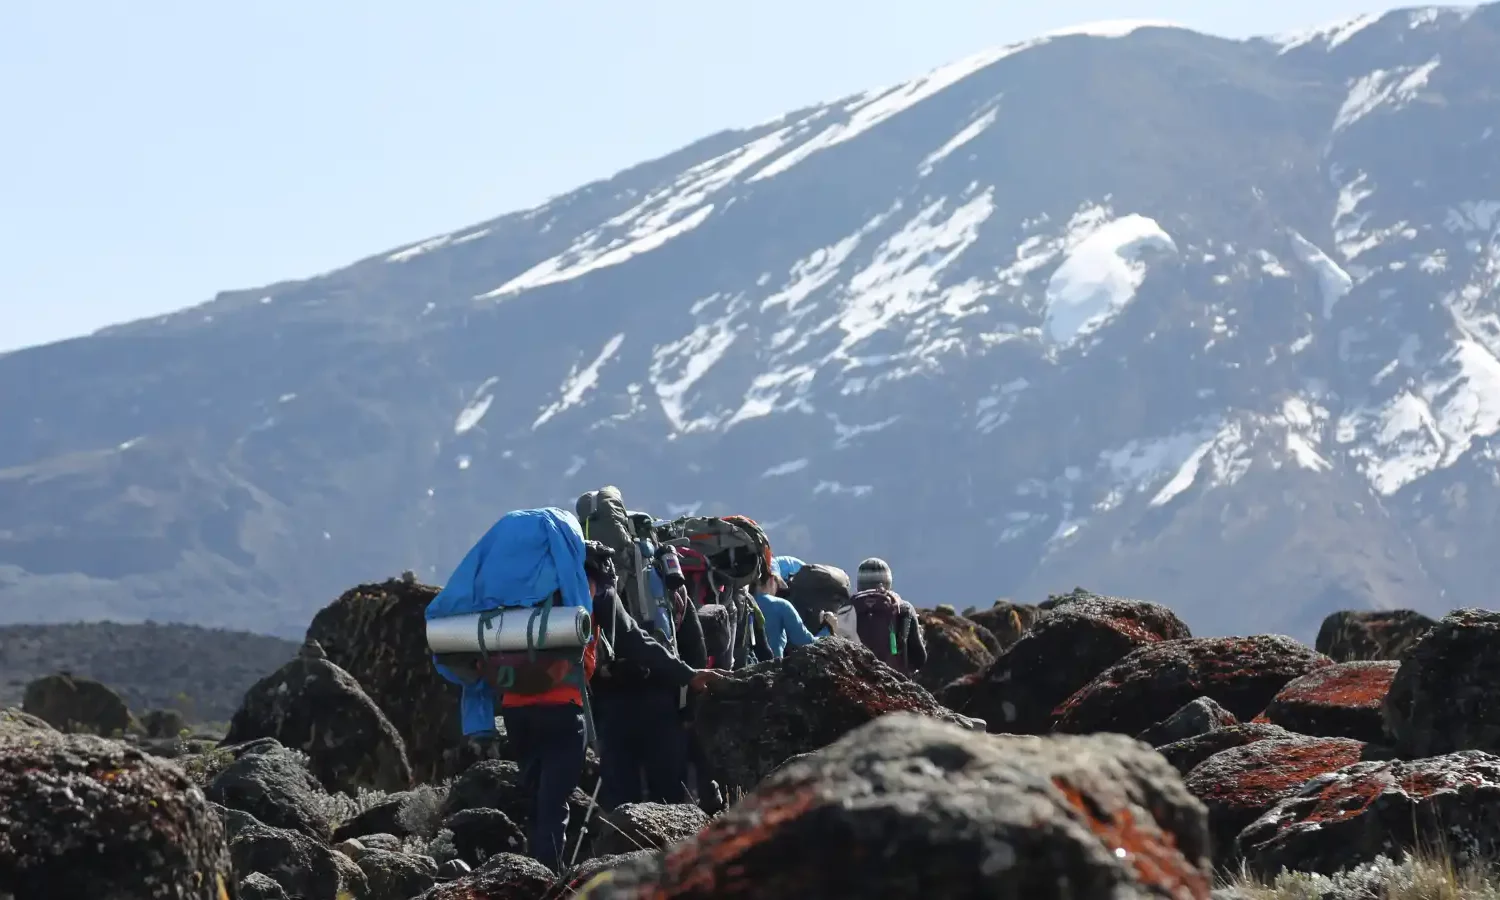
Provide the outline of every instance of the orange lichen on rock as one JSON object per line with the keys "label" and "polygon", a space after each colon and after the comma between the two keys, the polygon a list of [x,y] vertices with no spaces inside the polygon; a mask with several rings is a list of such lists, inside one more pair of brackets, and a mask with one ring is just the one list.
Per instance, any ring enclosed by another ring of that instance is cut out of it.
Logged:
{"label": "orange lichen on rock", "polygon": [[826,802],[816,787],[808,782],[781,786],[749,795],[736,807],[734,817],[714,821],[693,839],[676,846],[663,858],[663,877],[658,888],[650,895],[659,900],[689,896],[729,896],[743,888],[744,871],[736,865],[747,852],[771,839],[778,830]]}
{"label": "orange lichen on rock", "polygon": [[1070,806],[1081,814],[1085,822],[1111,852],[1118,856],[1123,854],[1141,884],[1161,888],[1175,898],[1197,900],[1210,896],[1211,885],[1207,876],[1184,857],[1172,835],[1152,825],[1142,828],[1128,808],[1109,813],[1102,809],[1080,789],[1061,777],[1054,776],[1051,780]]}

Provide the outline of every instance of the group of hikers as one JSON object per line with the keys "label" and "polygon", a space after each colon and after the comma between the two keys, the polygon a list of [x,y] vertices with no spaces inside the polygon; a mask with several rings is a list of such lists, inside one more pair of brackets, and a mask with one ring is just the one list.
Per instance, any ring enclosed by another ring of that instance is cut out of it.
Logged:
{"label": "group of hikers", "polygon": [[554,507],[510,511],[471,548],[426,611],[429,644],[438,673],[462,687],[461,718],[467,753],[477,758],[498,758],[502,749],[494,718],[499,707],[510,757],[517,760],[532,810],[528,833],[530,855],[559,873],[578,853],[564,854],[570,799],[581,782],[588,745],[596,747],[601,775],[592,801],[605,811],[634,802],[698,803],[712,815],[726,802],[691,728],[692,695],[714,688],[730,670],[782,657],[787,650],[833,634],[860,641],[884,663],[910,676],[926,663],[926,649],[917,611],[894,591],[890,565],[875,557],[859,563],[853,584],[842,568],[774,555],[763,528],[745,516],[685,516],[667,521],[626,508],[619,490],[611,486],[579,496],[573,513]]}

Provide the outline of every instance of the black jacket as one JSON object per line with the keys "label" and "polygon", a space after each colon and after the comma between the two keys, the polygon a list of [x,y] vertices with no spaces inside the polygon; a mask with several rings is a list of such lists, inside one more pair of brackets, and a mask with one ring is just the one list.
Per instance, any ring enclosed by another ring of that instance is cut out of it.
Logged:
{"label": "black jacket", "polygon": [[597,695],[651,687],[676,690],[686,686],[696,674],[695,668],[679,658],[638,625],[622,604],[615,589],[609,588],[593,597],[594,614],[599,623],[599,629],[609,646],[607,651],[601,647],[597,669],[590,683],[591,688]]}
{"label": "black jacket", "polygon": [[908,671],[914,673],[922,669],[927,661],[927,651],[925,645],[924,631],[915,607],[903,599],[901,603],[902,609],[901,616],[906,622],[904,640],[900,643],[904,650]]}

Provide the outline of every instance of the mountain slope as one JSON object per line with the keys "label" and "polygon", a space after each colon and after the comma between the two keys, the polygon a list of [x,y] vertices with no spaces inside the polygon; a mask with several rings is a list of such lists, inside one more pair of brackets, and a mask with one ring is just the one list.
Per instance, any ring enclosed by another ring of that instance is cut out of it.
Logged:
{"label": "mountain slope", "polygon": [[0,358],[0,420],[15,424],[0,443],[0,621],[152,617],[292,634],[342,586],[409,567],[440,580],[493,517],[514,506],[569,505],[579,491],[617,482],[634,508],[749,513],[766,523],[777,549],[850,566],[869,553],[889,558],[909,599],[963,605],[1084,585],[1168,601],[1202,633],[1271,629],[1309,636],[1327,610],[1352,606],[1483,604],[1496,571],[1481,538],[1500,504],[1494,435],[1500,428],[1500,136],[1500,6],[1396,11],[1299,35],[1237,43],[1176,28],[1119,26],[1000,47],[910,81],[711,138],[545,204],[302,281],[225,294],[195,309]]}

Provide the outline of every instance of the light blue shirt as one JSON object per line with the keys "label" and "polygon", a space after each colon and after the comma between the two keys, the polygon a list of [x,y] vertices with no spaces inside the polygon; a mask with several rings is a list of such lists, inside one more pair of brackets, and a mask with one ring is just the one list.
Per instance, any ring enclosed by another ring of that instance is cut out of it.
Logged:
{"label": "light blue shirt", "polygon": [[759,594],[754,598],[764,617],[767,641],[776,659],[782,658],[787,646],[801,646],[812,643],[815,639],[813,635],[805,626],[797,610],[788,600],[768,594]]}

